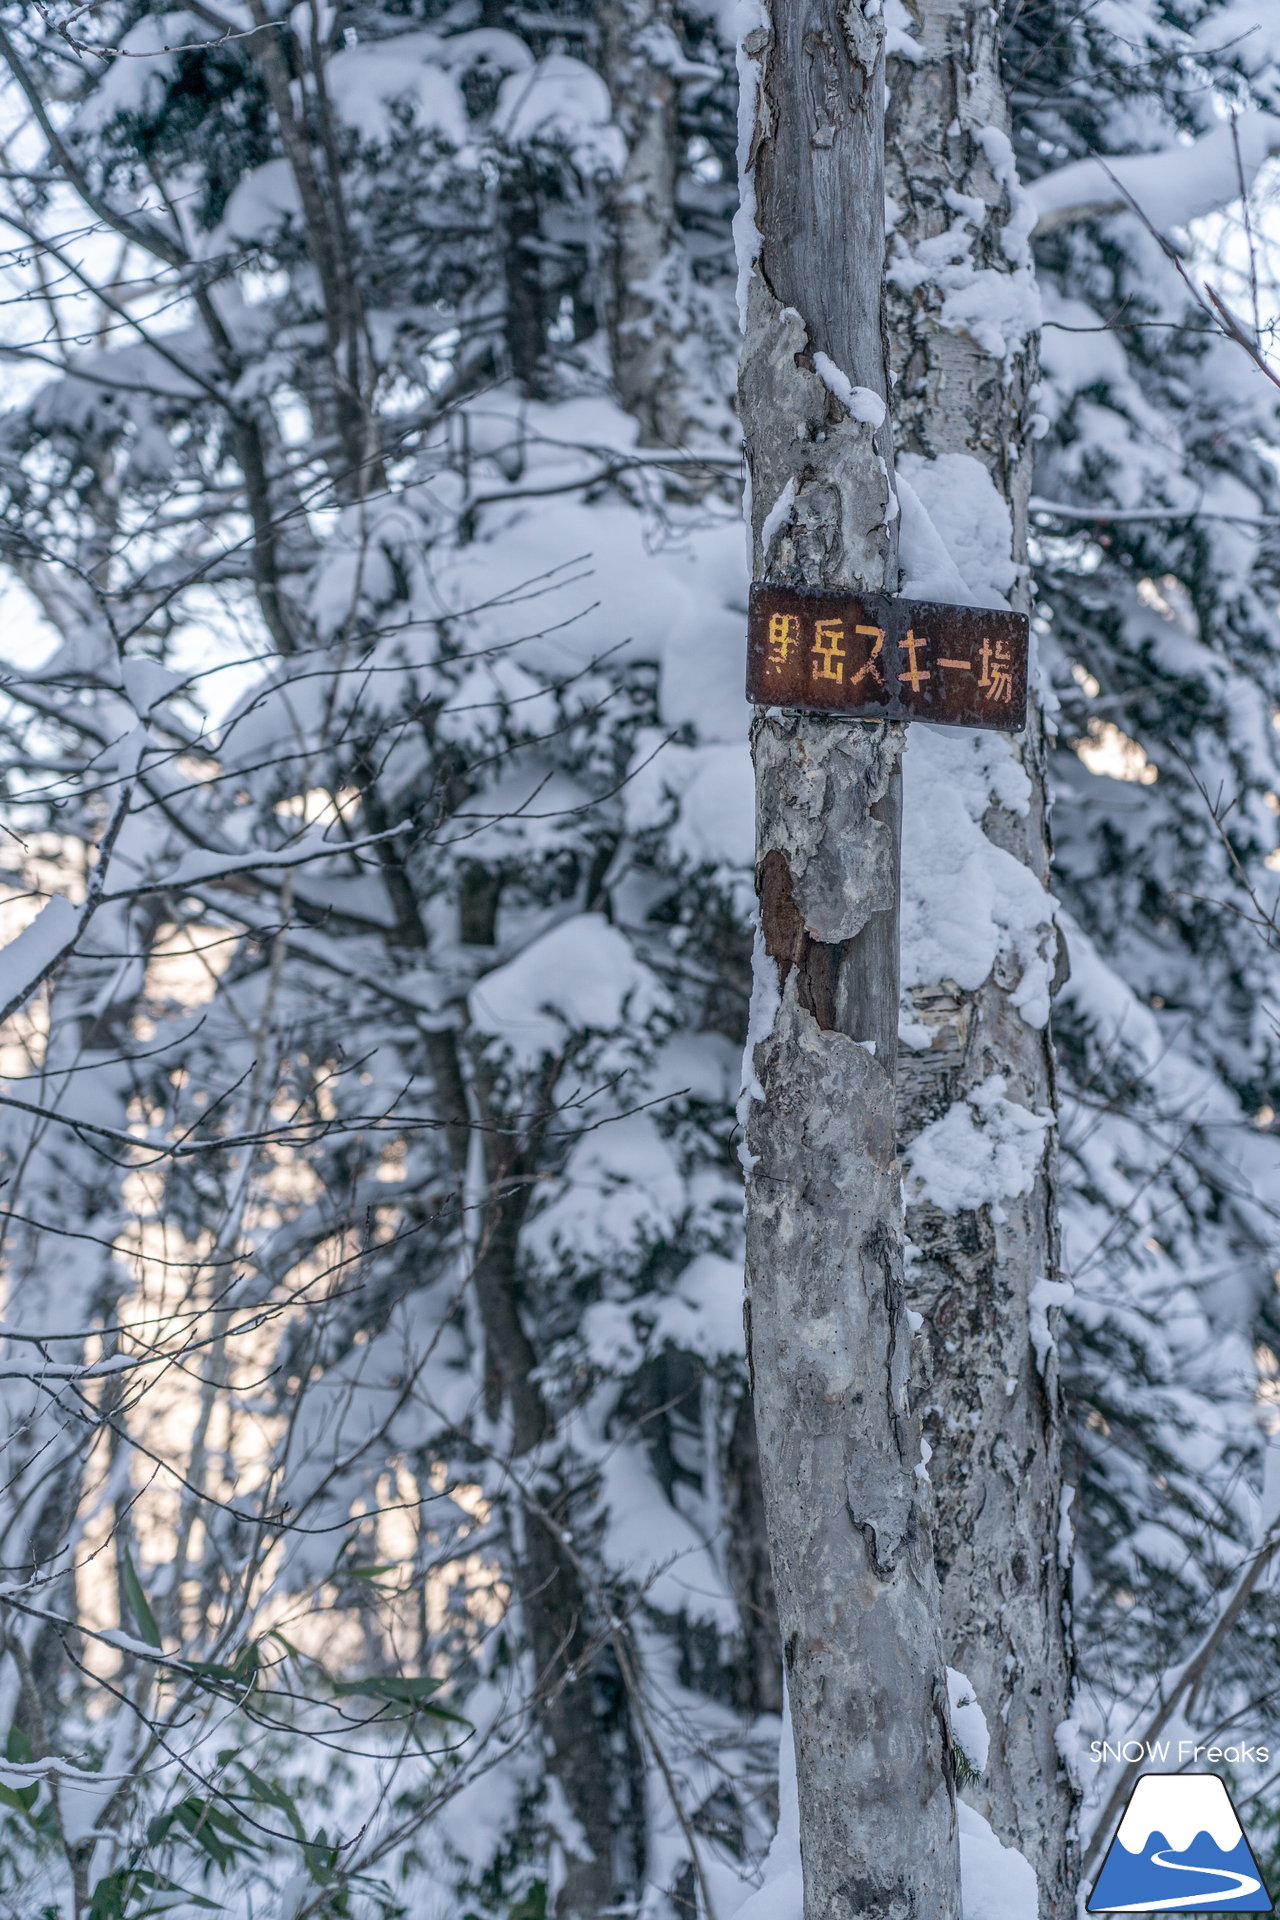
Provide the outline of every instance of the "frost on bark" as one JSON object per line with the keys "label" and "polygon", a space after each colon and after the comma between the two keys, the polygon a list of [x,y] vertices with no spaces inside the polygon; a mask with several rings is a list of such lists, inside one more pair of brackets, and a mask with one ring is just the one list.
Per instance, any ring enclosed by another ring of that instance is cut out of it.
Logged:
{"label": "frost on bark", "polygon": [[[1052,1130],[1048,1152],[1029,1192],[958,1212],[921,1202],[908,1210],[912,1303],[926,1321],[916,1345],[916,1405],[922,1410],[936,1504],[934,1538],[947,1660],[970,1677],[992,1733],[988,1768],[966,1792],[1005,1843],[1016,1845],[1038,1870],[1044,1919],[1074,1912],[1070,1788],[1055,1745],[1055,1730],[1068,1713],[1070,1678],[1059,1534],[1062,1486],[1059,1378],[1038,1283],[1057,1274]],[[917,54],[891,61],[886,180],[893,228],[887,288],[898,452],[928,463],[957,453],[982,463],[1008,507],[1018,578],[1007,596],[1015,607],[1027,607],[1025,560],[1037,338],[1016,324],[1031,290],[1026,231],[1012,168],[996,12],[961,0],[909,0]],[[1001,960],[983,983],[967,992],[947,977],[912,984],[908,1012],[931,1039],[899,1058],[899,1141],[903,1148],[975,1089],[1002,1075],[1008,1100],[1039,1114],[1054,1108],[1053,1062],[1047,1025],[1031,1025],[1018,1008],[1019,969]],[[1030,782],[1029,807],[1020,813],[993,803],[981,826],[1046,885],[1049,865],[1043,728],[1034,698],[1028,732],[999,743],[1019,760]],[[980,298],[972,305],[976,335],[961,323],[976,271]],[[982,324],[1009,315],[1001,343]],[[1045,926],[1043,964],[1053,965]]]}
{"label": "frost on bark", "polygon": [[[761,927],[747,1119],[749,1344],[765,1498],[796,1747],[806,1920],[950,1920],[959,1912],[954,1795],[930,1540],[918,1500],[919,1431],[907,1407],[911,1340],[903,1292],[900,1178],[894,1138],[900,729],[769,711],[756,720],[757,850]],[[739,397],[752,482],[753,575],[791,584],[873,590],[896,585],[888,430],[849,416],[818,371],[823,353],[857,386],[886,395],[882,326],[883,64],[880,22],[819,1],[778,5],[744,44],[759,77],[754,136],[745,158],[760,236],[750,281]]]}

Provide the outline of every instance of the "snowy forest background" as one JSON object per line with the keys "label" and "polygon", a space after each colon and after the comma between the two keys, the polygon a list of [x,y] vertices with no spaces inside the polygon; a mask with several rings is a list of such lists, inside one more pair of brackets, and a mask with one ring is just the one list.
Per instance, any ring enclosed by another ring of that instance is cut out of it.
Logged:
{"label": "snowy forest background", "polygon": [[[3,687],[3,1328],[0,1502],[0,1912],[103,1920],[214,1908],[260,1920],[633,1913],[651,1920],[785,1920],[763,1866],[779,1818],[780,1669],[743,1348],[738,1100],[751,978],[752,801],[742,669],[747,577],[735,408],[738,41],[753,21],[730,0],[425,0],[36,5],[0,4]],[[1054,904],[982,829],[992,803],[1026,807],[1008,769],[966,735],[912,730],[906,768],[903,1062],[938,982],[1020,981],[1024,1008],[1055,987],[1063,1264],[1042,1282],[1041,1366],[1054,1339],[1068,1403],[1078,1696],[1060,1748],[1087,1800],[1102,1789],[1087,1743],[1141,1731],[1162,1677],[1194,1648],[1280,1504],[1266,1449],[1280,1403],[1279,416],[1271,151],[1280,151],[1280,21],[1265,0],[1007,0],[1003,16],[1014,156],[1006,213],[1036,253],[993,304],[970,259],[964,216],[906,265],[998,367],[1041,328],[1032,527],[1039,698],[1050,735]],[[1277,1600],[1264,1573],[1167,1732],[1275,1741]],[[1000,1100],[966,1111],[966,1154],[907,1152],[910,1197],[936,1220],[1017,1192],[1025,1161]],[[959,573],[984,536],[977,507],[916,447],[904,462]],[[1255,1834],[1280,1823],[1280,1775],[1239,1771]],[[910,0],[889,0],[890,77],[914,57]]]}

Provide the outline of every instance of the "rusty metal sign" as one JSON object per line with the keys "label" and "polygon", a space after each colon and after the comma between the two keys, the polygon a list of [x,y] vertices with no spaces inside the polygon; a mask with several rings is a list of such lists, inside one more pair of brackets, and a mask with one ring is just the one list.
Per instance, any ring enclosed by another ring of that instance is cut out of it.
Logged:
{"label": "rusty metal sign", "polygon": [[749,597],[747,696],[754,704],[802,709],[854,718],[908,720],[1012,731],[1022,731],[1026,723],[1029,622],[1024,614],[892,598],[754,584]]}

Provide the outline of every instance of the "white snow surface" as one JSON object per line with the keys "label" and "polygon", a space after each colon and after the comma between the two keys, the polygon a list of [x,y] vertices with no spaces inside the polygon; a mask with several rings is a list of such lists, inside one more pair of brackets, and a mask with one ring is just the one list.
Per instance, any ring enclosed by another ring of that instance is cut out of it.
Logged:
{"label": "white snow surface", "polygon": [[674,1506],[656,1480],[644,1442],[630,1440],[611,1446],[601,1454],[598,1465],[604,1523],[600,1550],[611,1569],[643,1591],[649,1603],[661,1611],[711,1623],[727,1635],[740,1631],[741,1623],[736,1604],[703,1531]]}
{"label": "white snow surface", "polygon": [[588,1307],[582,1317],[582,1332],[590,1360],[603,1369],[628,1371],[639,1367],[647,1355],[667,1344],[714,1362],[742,1355],[744,1343],[742,1314],[744,1285],[742,1263],[707,1252],[697,1257],[681,1274],[672,1292],[643,1294],[626,1301],[601,1300]]}
{"label": "white snow surface", "polygon": [[765,1093],[755,1071],[755,1052],[757,1047],[771,1036],[781,1003],[777,965],[767,951],[757,915],[753,942],[752,965],[753,984],[749,1008],[748,1030],[744,1046],[741,1090],[736,1111],[742,1135],[738,1148],[739,1157],[745,1173],[749,1176],[756,1162],[746,1145],[745,1134],[751,1101],[764,1101]]}
{"label": "white snow surface", "polygon": [[46,902],[32,922],[0,951],[0,999],[7,1004],[29,993],[49,965],[74,938],[81,913],[66,896],[55,895]]}
{"label": "white snow surface", "polygon": [[471,990],[470,1006],[473,1025],[482,1033],[498,1037],[522,1067],[533,1068],[544,1056],[558,1052],[574,1032],[608,1032],[626,1019],[633,1027],[646,1021],[662,1004],[662,993],[652,973],[635,956],[627,939],[599,913],[574,915],[534,941],[505,966],[495,969]]}
{"label": "white snow surface", "polygon": [[172,695],[184,683],[185,676],[143,656],[126,658],[121,665],[121,676],[125,692],[131,704],[141,716]]}
{"label": "white snow surface", "polygon": [[965,605],[970,597],[963,576],[904,468],[905,463],[894,473],[900,513],[899,562],[902,572],[899,591],[905,598]]}
{"label": "white snow surface", "polygon": [[134,1760],[134,1732],[136,1724],[131,1715],[120,1713],[112,1720],[108,1746],[100,1769],[86,1772],[63,1764],[57,1768],[58,1798],[61,1829],[68,1844],[84,1841],[96,1832],[98,1823]]}
{"label": "white snow surface", "polygon": [[291,166],[285,158],[275,158],[243,175],[230,195],[221,220],[211,237],[210,249],[230,243],[258,241],[301,213],[301,201]]}
{"label": "white snow surface", "polygon": [[1227,0],[1225,4],[1204,15],[1192,31],[1192,39],[1207,52],[1229,47],[1233,63],[1257,81],[1270,82],[1269,91],[1274,99],[1280,92],[1280,15],[1269,0]]}
{"label": "white snow surface", "polygon": [[943,327],[968,334],[987,354],[1007,362],[1023,349],[1029,336],[1040,326],[1041,311],[1037,281],[1029,268],[1008,272],[987,268],[968,271],[961,280],[963,269],[950,268],[940,317]]}
{"label": "white snow surface", "polygon": [[548,1773],[543,1803],[544,1817],[559,1843],[566,1853],[580,1860],[592,1860],[594,1856],[585,1836],[585,1831],[572,1812],[560,1780],[554,1773]]}
{"label": "white snow surface", "polygon": [[991,1205],[994,1219],[1003,1219],[1002,1199],[1030,1193],[1043,1155],[1046,1130],[1052,1125],[1052,1114],[1033,1111],[1006,1097],[1006,1077],[994,1074],[919,1134],[904,1156],[908,1169],[908,1189],[913,1199],[926,1201],[949,1213]]}
{"label": "white snow surface", "polygon": [[1051,969],[1046,951],[1056,902],[1032,872],[988,838],[981,823],[993,803],[1020,815],[1028,806],[1030,783],[1007,739],[994,733],[913,726],[904,765],[902,917],[902,980],[904,988],[949,979],[968,991],[978,988],[1001,958],[1015,964],[1020,976],[1011,998],[1028,1023],[1041,1028],[1048,1018]]}
{"label": "white snow surface", "polygon": [[963,1920],[1036,1920],[1039,1912],[1038,1883],[1034,1868],[1017,1849],[1003,1846],[984,1817],[961,1800],[957,1806],[961,1869]]}
{"label": "white snow surface", "polygon": [[693,868],[710,868],[750,875],[754,857],[754,807],[751,760],[746,739],[689,747],[665,741],[662,735],[648,730],[638,740],[634,774],[624,794],[627,823],[632,829],[667,826],[670,852]]}
{"label": "white snow surface", "polygon": [[[663,719],[670,725],[695,724],[700,739],[745,739],[746,713],[742,692],[742,651],[746,612],[741,520],[729,514],[676,545],[642,514],[610,498],[587,506],[566,484],[578,478],[585,483],[606,462],[635,451],[636,425],[602,397],[588,396],[555,405],[530,404],[520,412],[527,457],[543,485],[566,485],[565,495],[533,500],[496,498],[483,517],[481,537],[435,561],[424,596],[433,613],[463,618],[483,609],[483,644],[490,649],[519,646],[519,661],[530,672],[558,677],[610,652],[612,663],[639,658],[662,662]],[[512,438],[511,408],[500,396],[472,405],[467,415],[474,448],[489,434],[501,446]],[[433,480],[423,513],[431,521],[453,513],[443,478]]]}
{"label": "white snow surface", "polygon": [[913,37],[911,30],[914,23],[903,0],[885,0],[886,44],[887,57],[900,56],[917,65],[922,57],[922,49],[918,40]]}
{"label": "white snow surface", "polygon": [[384,44],[359,44],[331,55],[326,67],[326,87],[342,119],[372,145],[385,142],[395,126],[388,105],[397,101],[410,111],[420,132],[434,132],[455,149],[465,145],[469,137],[468,117],[461,92],[455,80],[438,65],[441,41],[436,34],[400,34]]}
{"label": "white snow surface", "polygon": [[136,22],[117,42],[121,56],[112,61],[98,80],[89,98],[78,109],[71,124],[75,133],[82,138],[106,128],[119,114],[139,115],[155,110],[177,64],[177,56],[167,48],[213,38],[213,30],[183,9],[149,15]]}
{"label": "white snow surface", "polygon": [[675,1151],[647,1112],[622,1115],[584,1134],[571,1148],[566,1161],[561,1192],[536,1215],[525,1232],[529,1253],[547,1262],[642,1259],[646,1249],[674,1231],[688,1195]]}
{"label": "white snow surface", "polygon": [[566,146],[583,173],[619,173],[625,163],[626,153],[622,131],[612,122],[612,110],[606,83],[593,69],[571,55],[554,53],[537,62],[529,71],[510,75],[502,82],[495,111],[495,123],[504,138],[514,145],[540,141]]}
{"label": "white snow surface", "polygon": [[884,422],[886,410],[884,401],[871,389],[854,385],[848,377],[825,352],[817,351],[812,356],[815,370],[827,388],[851,417],[878,429]]}
{"label": "white snow surface", "polygon": [[1255,1539],[1260,1543],[1280,1518],[1280,1436],[1273,1434],[1265,1451],[1263,1486],[1256,1526]]}
{"label": "white snow surface", "polygon": [[974,1770],[979,1773],[985,1770],[989,1754],[990,1736],[986,1719],[972,1683],[963,1672],[948,1666],[946,1672],[951,1732]]}
{"label": "white snow surface", "polygon": [[784,1694],[779,1752],[779,1816],[776,1832],[763,1865],[763,1884],[736,1910],[732,1920],[803,1920],[803,1882],[800,1850],[798,1790],[793,1732],[789,1702]]}
{"label": "white snow surface", "polygon": [[[481,675],[519,672],[500,649],[515,648],[542,673],[581,667],[618,644],[657,670],[659,716],[650,745],[677,735],[610,805],[661,838],[661,861],[749,876],[752,818],[741,692],[742,532],[635,509],[630,500],[579,488],[620,449],[651,457],[634,445],[634,425],[594,394],[556,405],[520,402],[499,388],[465,411],[486,504],[475,539],[455,556],[448,529],[466,502],[459,473],[430,469],[392,501],[352,513],[326,538],[327,559],[297,584],[324,618],[324,638],[340,634],[352,612],[394,634],[370,682],[370,702],[401,684],[385,665],[394,655],[427,665],[451,615],[463,649],[493,649],[475,684],[459,685],[441,728],[476,732],[494,695]],[[665,1345],[704,1356],[711,1365],[741,1353],[741,1272],[736,1260],[687,1252],[652,1271],[636,1265],[648,1242],[676,1231],[682,1248],[723,1244],[696,1217],[695,1173],[683,1139],[659,1113],[634,1114],[583,1136],[539,1192],[545,1201],[523,1236],[552,1262],[576,1256],[603,1261],[603,1296],[579,1330],[610,1385],[601,1389],[601,1435],[622,1417],[607,1394],[627,1368]],[[1053,903],[984,833],[991,805],[1026,809],[1026,781],[1009,741],[913,728],[909,764],[905,972],[919,983],[962,974],[976,984],[1006,963],[1028,1016],[1048,1004],[1044,950]],[[596,74],[565,54],[541,62],[515,34],[449,32],[418,52],[412,33],[333,50],[327,78],[341,116],[375,143],[404,111],[419,130],[460,144],[469,134],[458,78],[481,61],[506,79],[498,110],[510,138],[566,143],[584,169],[617,164],[610,109]],[[635,950],[661,953],[663,936],[650,929],[634,945],[619,929],[638,925],[643,913],[617,910],[617,925],[583,914],[553,926],[554,911],[519,920],[504,906],[496,954],[502,964],[471,995],[476,1026],[533,1066],[580,1034],[633,1028],[662,1003],[659,984]],[[984,468],[963,456],[906,457],[903,555],[917,597],[1004,605],[1016,586],[1007,516]],[[1060,454],[1053,482],[1069,481],[1068,461],[1115,451],[1120,485],[1165,504],[1183,479],[1169,412],[1157,414],[1130,378],[1120,336],[1105,331],[1047,336],[1046,412],[1069,396],[1084,407],[1079,452]],[[709,1459],[705,1509],[658,1497],[644,1446],[616,1452],[606,1477],[619,1524],[609,1539],[610,1564],[642,1578],[657,1556],[678,1551],[660,1600],[710,1593],[710,1616],[737,1625],[712,1556],[704,1553],[718,1514]],[[1031,310],[1030,288],[1014,275],[975,272],[977,223],[993,219],[975,200],[953,208],[954,224],[924,269],[947,323],[1001,355],[1017,344]],[[316,1390],[316,1469],[340,1438],[344,1448],[365,1443],[406,1351],[427,1352],[435,1305],[417,1297],[397,1310],[397,1327],[334,1367],[332,1384]],[[553,756],[522,752],[509,777],[495,774],[480,806],[529,816],[479,830],[470,851],[526,841],[532,856],[568,831],[562,824],[532,825],[531,815],[583,806],[592,787],[557,773],[544,787]],[[977,1168],[943,1170],[999,1191],[997,1136],[1015,1177],[1043,1141],[1044,1117],[1026,1114],[990,1083],[953,1115]],[[1030,1920],[1028,1868],[969,1810],[961,1814],[967,1920]],[[479,1782],[457,1800],[457,1848],[479,1873],[499,1837],[535,1802],[542,1752]],[[798,1920],[802,1903],[790,1727],[785,1725],[781,1816],[762,1891],[716,1896],[720,1919]],[[292,179],[281,162],[242,181],[227,218],[251,236],[268,232],[293,208]],[[1011,194],[1011,213],[985,227],[1015,269],[1024,259],[1030,201],[1018,202],[1011,148],[999,129],[978,132],[996,176]],[[117,60],[95,93],[89,116],[111,106],[112,89],[133,108],[154,95],[172,60]],[[435,1373],[442,1406],[459,1427],[473,1418],[475,1378],[451,1326]],[[688,1713],[690,1755],[734,1747],[729,1712],[672,1689],[671,1726]],[[1168,1027],[1142,1028],[1134,1048],[1161,1081],[1178,1113],[1206,1109],[1207,1093],[1168,1071]],[[771,1029],[777,1011],[776,969],[761,953],[745,1077],[747,1103],[758,1093],[751,1050]],[[157,16],[131,32],[130,55],[153,53],[164,37],[193,38],[208,31],[182,15]],[[458,991],[449,961],[396,979],[401,995],[420,992],[425,1006]],[[1031,1340],[1047,1365],[1051,1311],[1066,1289],[1042,1279],[1032,1294]],[[1214,44],[1254,30],[1263,0],[1231,4],[1212,23]],[[139,713],[165,695],[152,662],[125,668],[125,686]],[[919,56],[903,0],[884,0],[891,50],[908,61]],[[868,408],[841,369],[819,357],[816,373],[843,406]],[[709,1099],[733,1098],[738,1061],[706,1060]],[[1106,127],[1116,146],[1150,144],[1150,121],[1127,123],[1117,114]],[[740,264],[748,272],[755,242],[749,179],[738,229]],[[290,364],[283,343],[276,358],[249,362],[262,395]],[[309,699],[303,675],[277,700],[263,701],[262,721],[278,724],[281,708]],[[547,1818],[572,1851],[574,1836],[554,1784],[548,1790]],[[1080,970],[1079,1007],[1103,1025],[1112,1018]],[[482,1686],[466,1710],[475,1722],[500,1718],[508,1702],[496,1690],[487,1716]],[[650,1072],[640,1094],[688,1083],[682,1068]],[[397,311],[372,315],[380,353],[395,340]],[[696,1764],[676,1753],[691,1806],[703,1791]],[[743,120],[749,124],[758,67],[744,60]],[[764,19],[754,0],[736,6],[738,36]],[[645,1645],[645,1686],[663,1687],[661,1660]],[[182,375],[150,364],[146,378],[184,392]],[[528,692],[503,684],[526,721],[538,709]],[[692,0],[727,24],[736,0]],[[647,1861],[655,1890],[673,1882],[659,1867],[659,1841]],[[522,477],[510,482],[487,465],[493,449]],[[1129,1051],[1129,1003],[1114,1016]],[[543,594],[547,568],[572,584]],[[1103,0],[1114,23],[1130,0]],[[355,953],[371,976],[379,969],[361,946]],[[761,1850],[753,1829],[742,1870]],[[1117,221],[1127,235],[1143,236],[1135,219]],[[533,937],[527,953],[513,959],[516,940]],[[1103,1288],[1086,1280],[1081,1296],[1096,1299]],[[87,378],[65,403],[82,405]],[[236,737],[248,761],[249,724]],[[646,1788],[658,1806],[661,1785],[652,1777]]]}
{"label": "white snow surface", "polygon": [[1012,142],[1003,128],[988,125],[977,130],[976,137],[996,178],[1005,189],[1010,201],[1010,215],[1001,234],[1002,251],[1014,266],[1031,265],[1030,237],[1038,214],[1031,197],[1021,181]]}
{"label": "white snow surface", "polygon": [[1239,1843],[1241,1828],[1221,1777],[1213,1774],[1152,1774],[1140,1777],[1116,1836],[1119,1844],[1131,1853],[1142,1853],[1153,1833],[1161,1833],[1174,1853],[1184,1852],[1201,1832],[1207,1833],[1221,1850],[1228,1853]]}
{"label": "white snow surface", "polygon": [[[437,1817],[447,1844],[478,1872],[487,1862],[492,1833],[514,1824],[520,1799],[534,1782],[522,1775],[533,1770],[523,1755],[511,1762],[482,1772],[465,1783],[456,1795],[446,1800]],[[505,1688],[486,1679],[468,1694],[467,1716],[482,1738],[510,1711],[510,1701]]]}
{"label": "white snow surface", "polygon": [[1069,1572],[1072,1568],[1074,1553],[1074,1529],[1071,1512],[1076,1490],[1072,1485],[1061,1488],[1059,1499],[1059,1515],[1057,1545],[1059,1570]]}
{"label": "white snow surface", "polygon": [[[1043,176],[1027,190],[1042,227],[1048,228],[1065,220],[1137,208],[1150,224],[1160,230],[1178,227],[1228,205],[1240,197],[1241,174],[1247,190],[1260,166],[1280,149],[1280,116],[1259,112],[1237,114],[1234,131],[1228,122],[1192,141],[1149,154],[1078,160]],[[1221,30],[1215,15],[1215,32]]]}
{"label": "white snow surface", "polygon": [[951,453],[932,459],[908,452],[897,460],[896,477],[902,504],[899,559],[906,573],[900,591],[915,599],[940,599],[953,604],[1006,609],[1019,571],[1012,557],[1012,526],[1008,507],[986,467],[972,455]]}
{"label": "white snow surface", "polygon": [[1030,1321],[1029,1330],[1039,1369],[1043,1376],[1056,1344],[1048,1320],[1048,1312],[1057,1307],[1065,1307],[1074,1297],[1074,1285],[1068,1281],[1056,1281],[1043,1277],[1036,1281],[1029,1294]]}
{"label": "white snow surface", "polygon": [[973,266],[972,248],[976,230],[985,223],[991,211],[982,199],[952,193],[947,197],[956,216],[944,232],[923,240],[909,253],[898,239],[887,276],[908,293],[931,282],[943,295],[939,318],[944,328],[968,334],[984,352],[1008,365],[1040,323],[1041,308],[1035,276],[1024,247],[1033,212],[1022,199],[1011,157],[988,139],[984,142],[992,166],[1007,188],[1012,184],[1013,213],[1002,234],[1002,248],[1013,270]]}
{"label": "white snow surface", "polygon": [[769,510],[762,524],[760,539],[762,557],[767,561],[773,542],[777,535],[788,522],[796,496],[796,484],[794,476],[789,476]]}
{"label": "white snow surface", "polygon": [[730,37],[735,45],[739,85],[737,113],[737,149],[739,184],[739,204],[732,225],[737,270],[736,297],[740,327],[745,331],[749,282],[763,243],[757,224],[754,176],[748,162],[754,140],[760,67],[744,50],[744,40],[756,30],[769,31],[769,17],[760,0],[720,0],[726,12],[733,14]]}

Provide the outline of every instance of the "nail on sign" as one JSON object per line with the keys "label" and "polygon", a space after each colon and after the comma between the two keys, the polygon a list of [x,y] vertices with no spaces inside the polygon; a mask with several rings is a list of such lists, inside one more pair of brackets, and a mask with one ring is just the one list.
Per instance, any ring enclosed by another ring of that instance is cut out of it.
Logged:
{"label": "nail on sign", "polygon": [[750,590],[747,696],[751,702],[866,719],[916,720],[1019,732],[1026,724],[1029,622],[1026,615],[873,595],[807,590],[756,583]]}

